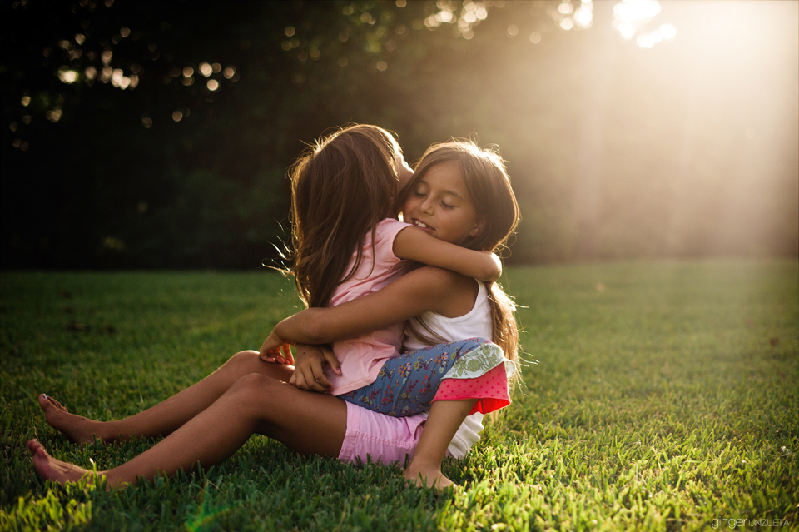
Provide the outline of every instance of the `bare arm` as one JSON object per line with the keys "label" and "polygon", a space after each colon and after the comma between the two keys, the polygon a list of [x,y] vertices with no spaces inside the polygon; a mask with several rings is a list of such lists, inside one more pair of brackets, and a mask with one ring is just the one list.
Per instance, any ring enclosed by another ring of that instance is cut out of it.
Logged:
{"label": "bare arm", "polygon": [[490,282],[497,280],[502,272],[502,266],[498,257],[493,253],[486,251],[474,251],[436,238],[415,227],[406,227],[396,235],[393,246],[394,254],[399,258],[418,262],[431,266],[435,266],[459,273],[467,277]]}
{"label": "bare arm", "polygon": [[356,336],[402,322],[425,311],[432,311],[451,316],[458,316],[467,313],[473,306],[477,288],[474,280],[449,271],[431,267],[422,267],[407,274],[381,290],[334,307],[310,308],[283,320],[274,328],[273,335],[280,341],[316,345],[327,343]]}

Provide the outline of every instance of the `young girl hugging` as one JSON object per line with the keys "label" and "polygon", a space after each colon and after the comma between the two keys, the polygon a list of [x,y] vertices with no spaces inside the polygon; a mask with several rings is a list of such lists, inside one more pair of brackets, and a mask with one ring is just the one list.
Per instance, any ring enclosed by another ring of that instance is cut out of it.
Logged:
{"label": "young girl hugging", "polygon": [[[450,317],[468,313],[478,289],[472,278],[490,280],[499,277],[499,260],[489,252],[493,245],[474,245],[475,252],[438,239],[426,231],[392,219],[397,210],[400,187],[412,177],[394,137],[386,131],[373,126],[356,125],[331,134],[297,163],[292,174],[296,283],[304,300],[311,305],[328,304],[340,284],[351,280],[365,292],[387,286],[404,271],[399,259],[406,258],[460,271],[466,283],[440,282],[466,298],[441,295],[442,304],[415,305],[419,311],[408,313],[413,304],[401,303],[399,315],[345,334],[346,339],[372,330],[391,329],[371,336],[372,347],[396,355],[401,342],[402,328],[390,326],[427,309]],[[339,365],[333,355],[321,355],[319,349],[297,345],[300,369],[295,373],[290,352],[274,353],[278,363],[264,361],[256,350],[238,353],[205,379],[142,412],[120,420],[99,421],[72,414],[52,398],[40,394],[38,400],[48,423],[74,442],[91,442],[96,438],[108,442],[139,437],[167,436],[153,446],[123,465],[96,473],[106,478],[109,487],[201,466],[208,467],[229,457],[255,433],[273,438],[300,452],[345,458],[342,453],[352,413],[364,410],[328,394],[310,393],[307,388],[319,385],[305,362],[324,360],[337,369]],[[95,474],[78,466],[52,458],[37,440],[27,442],[36,471],[45,478],[64,483]],[[405,277],[424,279],[421,291],[433,292],[434,274],[420,275],[426,270],[442,272],[433,268],[419,268]],[[487,221],[465,232],[476,238],[491,224]],[[395,255],[375,251],[379,246],[387,246]],[[376,274],[383,275],[376,283],[365,279]],[[372,297],[368,295],[341,305]],[[304,357],[306,351],[317,355]]]}
{"label": "young girl hugging", "polygon": [[[313,307],[279,323],[262,347],[262,357],[272,358],[285,343],[318,344],[333,342],[333,352],[322,350],[297,361],[293,382],[302,388],[330,392],[348,401],[348,420],[359,413],[349,403],[394,416],[406,416],[431,411],[405,476],[409,481],[442,487],[451,483],[439,470],[452,438],[468,414],[492,412],[509,404],[508,376],[512,371],[519,342],[512,303],[497,284],[486,284],[467,275],[431,267],[419,267],[376,293],[360,297],[336,298],[348,292],[347,281],[338,286],[328,308]],[[467,142],[451,142],[432,146],[423,156],[410,183],[400,197],[404,219],[438,240],[489,253],[502,247],[518,222],[518,207],[500,156]],[[408,319],[403,353],[377,359],[363,346],[375,336],[355,336],[370,330],[388,331],[385,326]],[[369,450],[345,439],[341,454],[364,459]],[[402,235],[416,233],[400,228],[391,247],[395,256],[408,256]],[[412,251],[418,256],[425,253],[418,247]]]}

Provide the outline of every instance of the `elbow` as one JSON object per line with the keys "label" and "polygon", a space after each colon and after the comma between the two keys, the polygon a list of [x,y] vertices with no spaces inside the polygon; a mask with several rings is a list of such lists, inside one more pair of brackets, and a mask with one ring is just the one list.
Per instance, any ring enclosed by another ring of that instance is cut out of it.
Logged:
{"label": "elbow", "polygon": [[498,280],[501,275],[502,271],[501,267],[500,269],[494,268],[495,269],[488,270],[486,276],[483,280],[487,282],[493,282]]}
{"label": "elbow", "polygon": [[501,275],[502,271],[501,265],[498,262],[487,266],[481,269],[478,279],[485,282],[493,282],[499,279]]}

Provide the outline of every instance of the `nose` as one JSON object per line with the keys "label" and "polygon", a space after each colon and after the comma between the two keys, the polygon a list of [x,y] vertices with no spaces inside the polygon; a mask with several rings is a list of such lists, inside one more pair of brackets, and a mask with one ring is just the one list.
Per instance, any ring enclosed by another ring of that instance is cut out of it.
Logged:
{"label": "nose", "polygon": [[419,210],[424,213],[427,214],[432,214],[434,204],[431,200],[429,196],[419,205]]}

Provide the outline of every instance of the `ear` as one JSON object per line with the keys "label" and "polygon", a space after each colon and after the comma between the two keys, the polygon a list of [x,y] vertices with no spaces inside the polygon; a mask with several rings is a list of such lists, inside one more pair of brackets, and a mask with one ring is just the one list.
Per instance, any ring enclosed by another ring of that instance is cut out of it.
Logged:
{"label": "ear", "polygon": [[483,216],[479,216],[472,229],[469,234],[470,237],[474,237],[483,231],[485,227],[486,222],[486,218]]}

